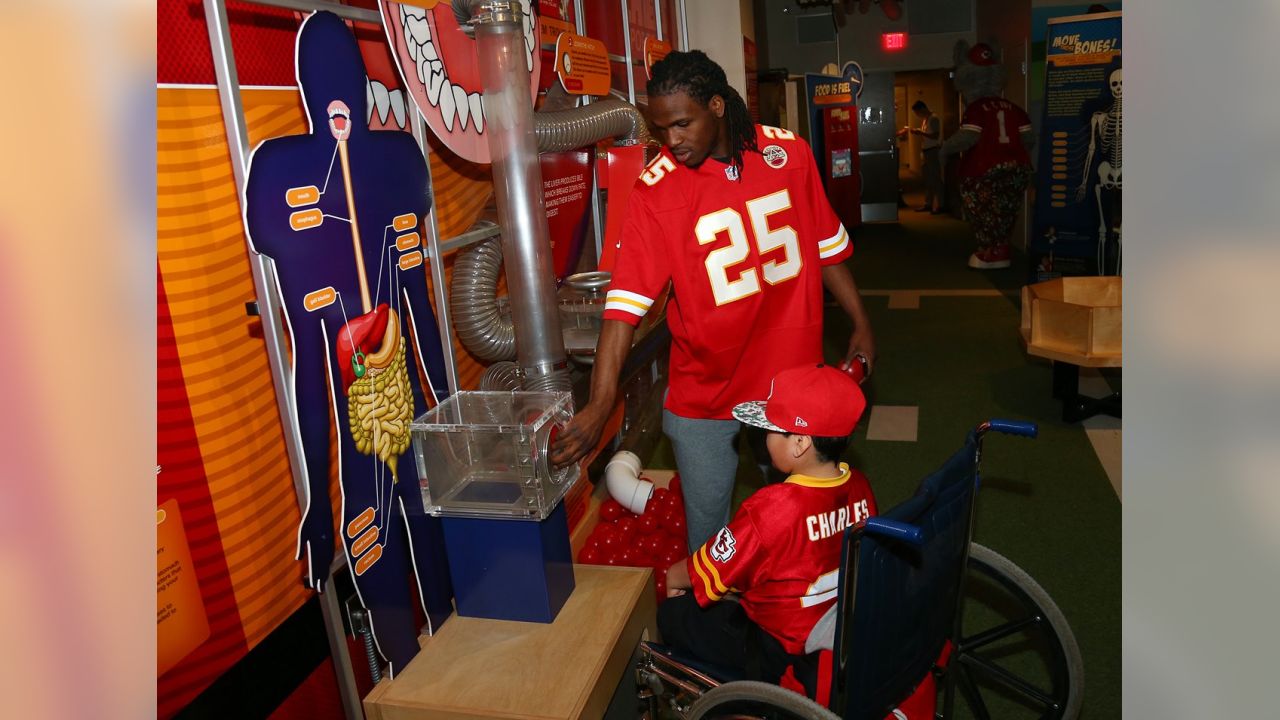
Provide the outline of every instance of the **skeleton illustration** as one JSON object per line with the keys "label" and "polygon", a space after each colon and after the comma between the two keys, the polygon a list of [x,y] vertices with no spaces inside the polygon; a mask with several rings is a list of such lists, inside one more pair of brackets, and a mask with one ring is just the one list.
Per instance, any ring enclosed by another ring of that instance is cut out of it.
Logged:
{"label": "skeleton illustration", "polygon": [[[1122,107],[1122,68],[1110,73],[1108,85],[1114,100],[1105,111],[1094,112],[1090,121],[1090,141],[1083,168],[1081,182],[1076,195],[1077,202],[1082,201],[1086,195],[1090,169],[1096,152],[1100,149],[1101,155],[1097,170],[1097,182],[1094,191],[1099,217],[1098,248],[1098,274],[1121,274],[1121,249],[1122,135],[1123,122]],[[1108,246],[1113,239],[1114,261],[1108,262]]]}

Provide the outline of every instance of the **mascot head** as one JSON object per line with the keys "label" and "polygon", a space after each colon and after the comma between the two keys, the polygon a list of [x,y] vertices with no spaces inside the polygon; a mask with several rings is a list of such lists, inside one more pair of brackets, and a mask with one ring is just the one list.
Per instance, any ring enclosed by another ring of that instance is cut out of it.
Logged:
{"label": "mascot head", "polygon": [[963,39],[956,43],[953,55],[954,63],[954,86],[963,94],[965,103],[969,104],[983,97],[992,97],[1000,95],[1006,80],[1006,72],[994,48],[986,43],[981,43],[971,46]]}

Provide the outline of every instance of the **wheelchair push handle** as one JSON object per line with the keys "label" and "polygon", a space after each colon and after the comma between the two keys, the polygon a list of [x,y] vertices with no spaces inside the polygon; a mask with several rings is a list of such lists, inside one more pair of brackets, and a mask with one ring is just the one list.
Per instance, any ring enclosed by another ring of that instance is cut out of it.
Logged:
{"label": "wheelchair push handle", "polygon": [[979,426],[978,430],[979,436],[989,430],[1001,433],[1032,438],[1036,438],[1038,434],[1038,425],[1031,422],[993,418]]}
{"label": "wheelchair push handle", "polygon": [[906,542],[917,547],[924,544],[924,533],[921,527],[881,517],[871,517],[866,520],[864,527],[864,532],[883,536]]}

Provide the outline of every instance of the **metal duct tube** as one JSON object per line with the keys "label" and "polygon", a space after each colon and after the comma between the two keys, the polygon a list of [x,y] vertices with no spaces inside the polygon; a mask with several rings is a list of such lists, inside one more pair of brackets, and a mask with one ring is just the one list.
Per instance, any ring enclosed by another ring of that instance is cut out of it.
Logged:
{"label": "metal duct tube", "polygon": [[516,338],[517,358],[526,388],[571,390],[571,384],[559,317],[546,214],[529,89],[530,79],[521,24],[522,9],[518,0],[475,0],[471,6],[487,115],[487,126],[499,220],[503,230],[503,256]]}
{"label": "metal duct tube", "polygon": [[649,139],[646,121],[637,108],[622,100],[609,96],[582,107],[550,112],[542,112],[534,114],[534,126],[539,152],[559,152],[577,149],[594,144],[606,138],[616,138],[618,145],[646,144]]}
{"label": "metal duct tube", "polygon": [[479,382],[479,389],[483,391],[511,391],[521,389],[521,380],[518,367],[514,362],[500,361],[491,365],[482,376]]}
{"label": "metal duct tube", "polygon": [[450,289],[450,304],[454,323],[459,339],[466,348],[483,361],[516,359],[516,341],[514,327],[510,317],[501,313],[496,295],[498,280],[503,263],[500,238],[491,238],[461,252],[457,257]]}

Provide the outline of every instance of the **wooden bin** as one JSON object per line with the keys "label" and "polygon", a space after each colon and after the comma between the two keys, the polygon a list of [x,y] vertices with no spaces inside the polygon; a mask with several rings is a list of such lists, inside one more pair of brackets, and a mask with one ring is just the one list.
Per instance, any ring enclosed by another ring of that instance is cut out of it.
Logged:
{"label": "wooden bin", "polygon": [[1120,277],[1065,277],[1023,287],[1021,332],[1031,354],[1089,367],[1120,366],[1122,354],[1122,286]]}

